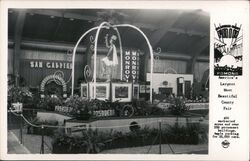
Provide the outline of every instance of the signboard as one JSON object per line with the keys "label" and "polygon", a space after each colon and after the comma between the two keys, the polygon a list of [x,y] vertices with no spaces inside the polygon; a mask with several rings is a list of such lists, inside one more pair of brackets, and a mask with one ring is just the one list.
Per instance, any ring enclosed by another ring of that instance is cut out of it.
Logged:
{"label": "signboard", "polygon": [[161,102],[157,104],[157,107],[162,108],[160,109],[167,110],[171,105],[171,104],[167,102],[165,103],[166,102]]}
{"label": "signboard", "polygon": [[83,129],[84,130],[87,130],[88,124],[81,124],[83,125],[78,125],[66,128],[66,134],[71,135],[77,135],[82,134]]}
{"label": "signboard", "polygon": [[58,112],[65,113],[69,113],[74,109],[72,107],[62,106],[55,106],[55,111]]}
{"label": "signboard", "polygon": [[186,106],[189,107],[189,110],[204,110],[209,108],[209,103],[186,103]]}
{"label": "signboard", "polygon": [[139,76],[139,55],[140,55],[139,51],[134,50],[130,49],[132,50],[125,50],[123,57],[123,79],[129,82],[133,81],[134,82],[138,82]]}
{"label": "signboard", "polygon": [[23,106],[23,104],[18,102],[16,103],[12,103],[12,108],[13,110],[11,111],[16,112],[22,112]]}
{"label": "signboard", "polygon": [[93,115],[96,117],[103,117],[114,116],[115,115],[115,111],[113,110],[96,110],[98,111],[93,111]]}
{"label": "signboard", "polygon": [[72,69],[72,63],[68,62],[60,61],[41,61],[33,60],[29,62],[31,68],[40,68],[55,69]]}

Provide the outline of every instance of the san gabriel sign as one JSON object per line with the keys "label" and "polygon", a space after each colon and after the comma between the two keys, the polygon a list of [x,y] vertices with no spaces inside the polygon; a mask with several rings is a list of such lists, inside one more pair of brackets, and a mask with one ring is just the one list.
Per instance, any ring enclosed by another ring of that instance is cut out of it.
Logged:
{"label": "san gabriel sign", "polygon": [[67,62],[53,61],[30,61],[30,67],[33,68],[41,68],[56,69],[72,69],[72,63]]}

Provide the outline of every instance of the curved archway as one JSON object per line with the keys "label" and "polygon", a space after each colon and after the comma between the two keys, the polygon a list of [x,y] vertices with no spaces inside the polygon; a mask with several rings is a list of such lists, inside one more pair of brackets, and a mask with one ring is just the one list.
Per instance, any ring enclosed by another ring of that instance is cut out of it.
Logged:
{"label": "curved archway", "polygon": [[[117,27],[129,27],[134,29],[138,31],[144,38],[146,42],[149,49],[149,53],[151,58],[150,64],[151,62],[150,71],[150,101],[152,104],[152,93],[153,75],[153,64],[154,66],[153,59],[153,50],[151,45],[147,37],[142,30],[135,26],[128,24],[124,24],[112,25],[107,22],[103,22],[97,27],[95,27],[90,29],[83,34],[78,40],[75,46],[73,51],[72,64],[72,78],[71,76],[72,82],[71,94],[73,97],[74,93],[74,82],[75,56],[77,48],[82,39],[89,33],[94,30],[97,30],[95,38],[94,51],[94,61],[96,61],[97,55],[97,45],[99,33],[102,28],[106,28],[108,29],[111,27],[115,29],[118,34],[118,35],[120,43],[121,56],[122,54],[122,47],[120,35],[118,30]],[[94,87],[94,99],[96,95],[96,85],[95,87],[96,81],[96,63],[94,63],[93,77]],[[121,57],[121,66],[122,64],[122,55]],[[121,80],[122,78],[122,70],[121,72]]]}
{"label": "curved archway", "polygon": [[57,81],[61,84],[58,85],[61,85],[63,89],[63,96],[64,98],[67,97],[67,86],[65,80],[59,76],[55,75],[49,75],[45,77],[42,81],[40,85],[40,90],[42,99],[44,97],[45,87],[45,85],[52,81]]}
{"label": "curved archway", "polygon": [[172,71],[174,73],[172,74],[177,74],[176,70],[170,67],[168,68],[164,71],[164,74],[167,74]]}

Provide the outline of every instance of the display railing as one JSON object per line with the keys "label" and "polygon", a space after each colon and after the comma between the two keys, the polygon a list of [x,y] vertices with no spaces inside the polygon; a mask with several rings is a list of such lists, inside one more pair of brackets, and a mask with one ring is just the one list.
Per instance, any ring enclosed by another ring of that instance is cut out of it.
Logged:
{"label": "display railing", "polygon": [[[158,154],[169,153],[173,154],[178,153],[178,148],[176,149],[171,145],[175,144],[179,144],[181,140],[183,144],[200,144],[200,135],[204,135],[203,140],[207,143],[208,124],[201,121],[194,121],[186,119],[185,122],[176,116],[176,120],[166,120],[158,119],[141,123],[133,122],[130,124],[122,124],[118,126],[87,126],[77,126],[67,127],[63,125],[36,124],[31,121],[31,117],[27,118],[26,112],[18,113],[10,110],[8,118],[15,118],[20,121],[14,123],[20,125],[18,129],[8,129],[12,132],[19,138],[20,143],[27,147],[31,153],[38,153],[42,154],[55,153],[104,153],[110,149],[114,149],[135,146],[146,149],[141,153],[160,153]],[[72,133],[64,134],[68,130],[72,131],[77,130],[81,132],[80,138]],[[131,132],[125,133],[118,132],[120,128],[129,128]],[[154,129],[143,128],[141,127],[150,126],[153,124],[156,125]],[[198,130],[197,136],[191,136],[190,132],[196,131]],[[93,146],[91,145],[99,146],[99,149],[87,149]],[[54,135],[59,134],[57,131],[61,131],[62,135],[58,138]],[[109,129],[109,133],[102,132],[103,129]],[[79,151],[73,148],[83,149]],[[171,122],[175,126],[170,126]],[[28,132],[24,132],[25,128]],[[82,142],[81,146],[79,142]],[[74,147],[69,148],[70,146]]]}

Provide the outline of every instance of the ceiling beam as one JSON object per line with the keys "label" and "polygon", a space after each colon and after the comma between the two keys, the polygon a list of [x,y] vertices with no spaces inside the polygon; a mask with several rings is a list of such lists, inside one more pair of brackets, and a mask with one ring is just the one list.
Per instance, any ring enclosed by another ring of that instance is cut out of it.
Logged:
{"label": "ceiling beam", "polygon": [[60,18],[61,17],[65,18],[74,19],[90,21],[97,21],[97,17],[95,16],[91,16],[85,15],[74,13],[66,12],[62,10],[58,10],[54,9],[56,10],[48,9],[44,10],[40,9],[31,9],[26,12],[33,14],[42,15],[58,17]]}
{"label": "ceiling beam", "polygon": [[[49,50],[65,52],[65,54],[68,50],[72,50],[75,44],[56,43],[45,42],[33,41],[22,40],[21,44],[21,48],[28,49],[44,50]],[[161,59],[184,60],[190,60],[192,57],[190,55],[186,55],[183,53],[176,53],[166,52],[162,52],[159,54],[155,53],[154,56],[157,57],[157,56]],[[80,45],[77,51],[83,53],[85,53],[87,49],[88,48],[84,45]],[[99,48],[98,46],[98,51],[102,53],[107,53],[108,51],[107,47],[101,46]],[[200,56],[196,59],[200,60],[207,61],[209,58],[205,56]],[[12,48],[14,43],[13,40],[8,40],[8,44],[9,48]]]}
{"label": "ceiling beam", "polygon": [[170,28],[169,30],[168,28],[168,32],[174,32],[178,34],[186,34],[190,36],[194,36],[192,35],[196,36],[205,37],[209,35],[209,30],[208,33],[196,31],[188,30],[174,28]]}
{"label": "ceiling beam", "polygon": [[193,45],[192,44],[188,50],[188,53],[194,57],[196,57],[201,54],[201,53],[205,48],[209,46],[210,42],[210,38],[208,37],[202,37],[204,38],[200,38],[202,39],[198,41],[200,42],[195,42]]}
{"label": "ceiling beam", "polygon": [[[156,29],[157,31],[159,27],[152,24],[146,23],[142,23],[136,20],[130,21],[132,20],[124,20],[123,24],[124,23],[128,23],[136,26],[140,28],[145,28],[156,32],[154,33],[155,35],[151,37],[153,39],[152,43],[154,41],[158,42],[156,41],[161,38],[158,35],[163,36],[164,36],[164,33],[169,32],[174,32],[180,34],[187,34],[191,36],[193,35],[202,36],[208,36],[208,33],[201,32],[195,31],[186,31],[182,29],[178,29],[174,28],[171,27],[173,23],[176,21],[175,17],[171,18],[174,22],[171,21],[168,21],[165,23],[160,27],[161,33],[159,30],[157,35]],[[82,15],[83,14],[72,13],[61,10],[47,10],[46,8],[46,11],[41,9],[31,9],[26,12],[39,15],[53,16],[56,17],[61,17],[71,19],[75,19],[89,21],[93,21],[93,22],[97,21],[98,17],[94,16]],[[178,17],[179,13],[175,16]],[[154,38],[152,37],[156,37],[157,38]]]}
{"label": "ceiling beam", "polygon": [[176,14],[175,14],[167,21],[163,21],[163,23],[156,27],[159,27],[158,30],[157,30],[151,35],[149,39],[153,48],[159,43],[162,38],[169,30],[170,29],[171,29],[174,24],[177,20],[178,20],[179,16],[183,13],[179,11],[180,12],[176,12]]}
{"label": "ceiling beam", "polygon": [[189,52],[191,56],[192,54],[192,58],[187,64],[187,68],[186,72],[190,74],[195,74],[194,70],[195,66],[195,62],[197,61],[199,56],[204,49],[209,46],[210,42],[210,38],[208,37],[203,37],[199,42],[194,44],[195,45],[191,45],[188,54]]}

